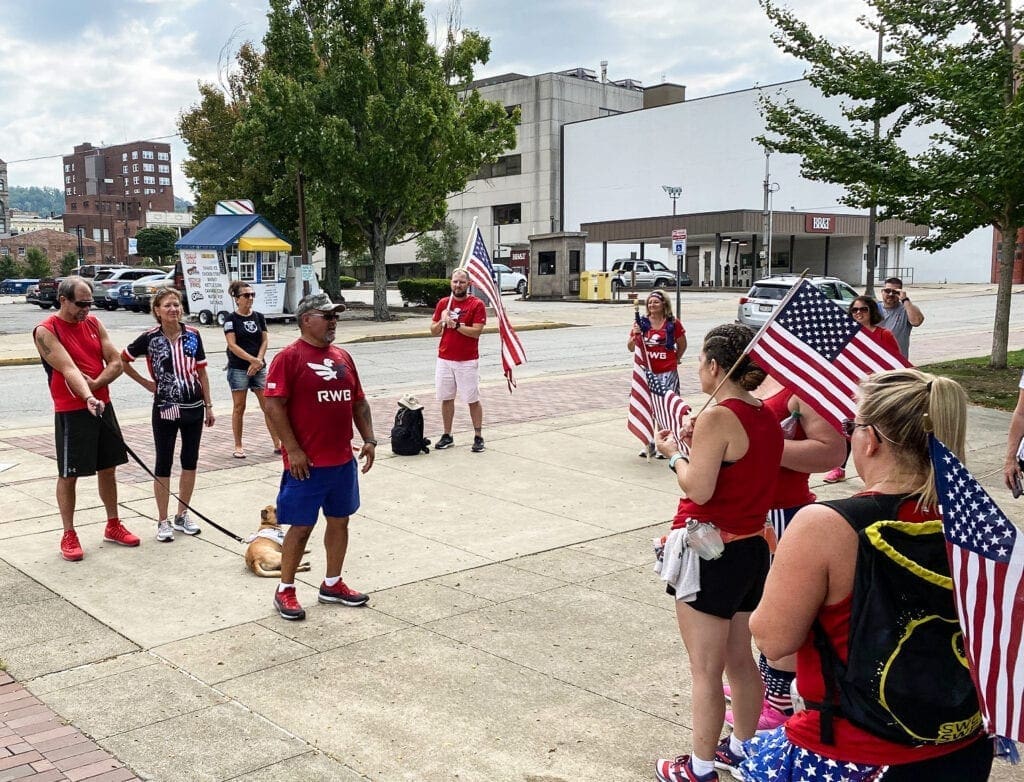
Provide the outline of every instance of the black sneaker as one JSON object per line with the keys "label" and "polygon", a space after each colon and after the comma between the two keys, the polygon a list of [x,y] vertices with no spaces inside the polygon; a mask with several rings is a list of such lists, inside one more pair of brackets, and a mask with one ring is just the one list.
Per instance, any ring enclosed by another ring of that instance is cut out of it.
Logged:
{"label": "black sneaker", "polygon": [[364,605],[368,602],[368,596],[351,589],[341,579],[332,587],[327,585],[323,581],[320,587],[318,597],[318,602],[323,603],[337,603],[352,607],[356,607]]}
{"label": "black sneaker", "polygon": [[484,439],[480,436],[474,436],[474,440],[471,449],[472,452],[477,453],[485,451]]}
{"label": "black sneaker", "polygon": [[434,448],[438,450],[452,447],[454,443],[453,437],[449,433],[444,433],[438,440]]}

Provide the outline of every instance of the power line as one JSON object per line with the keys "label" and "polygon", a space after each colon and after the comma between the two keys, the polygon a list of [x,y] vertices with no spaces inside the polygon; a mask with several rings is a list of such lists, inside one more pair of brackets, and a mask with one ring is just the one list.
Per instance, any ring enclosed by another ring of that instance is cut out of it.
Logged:
{"label": "power line", "polygon": [[[29,158],[4,161],[9,165],[24,162],[32,162],[50,159],[61,159],[67,155],[61,153],[59,154],[47,155]],[[181,132],[171,134],[143,139],[139,140],[144,142],[149,141],[158,141],[171,138],[180,137]]]}

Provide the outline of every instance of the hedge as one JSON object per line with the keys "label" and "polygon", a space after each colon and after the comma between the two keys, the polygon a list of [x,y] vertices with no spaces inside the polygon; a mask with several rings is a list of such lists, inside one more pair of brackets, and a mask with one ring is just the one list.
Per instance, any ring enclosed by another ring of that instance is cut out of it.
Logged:
{"label": "hedge", "polygon": [[339,287],[342,289],[348,289],[355,288],[358,284],[358,280],[353,277],[343,275],[339,277]]}
{"label": "hedge", "polygon": [[449,280],[444,278],[439,279],[427,278],[408,278],[399,280],[397,284],[404,302],[411,304],[422,304],[433,307],[443,298],[449,294],[451,289]]}

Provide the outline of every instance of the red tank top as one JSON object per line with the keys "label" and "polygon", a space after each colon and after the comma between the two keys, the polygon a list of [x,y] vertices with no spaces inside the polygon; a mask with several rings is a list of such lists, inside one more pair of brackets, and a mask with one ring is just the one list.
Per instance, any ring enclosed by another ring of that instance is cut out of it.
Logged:
{"label": "red tank top", "polygon": [[[823,756],[850,762],[876,765],[903,764],[942,756],[957,750],[979,739],[974,736],[963,741],[937,746],[928,745],[916,747],[890,742],[857,727],[840,717],[833,720],[835,743],[829,746],[820,741],[820,712],[808,709],[797,713],[785,723],[785,731],[791,743],[811,750]],[[810,701],[822,702],[825,698],[821,659],[813,644],[813,633],[809,635],[797,653],[797,689],[803,698]],[[848,643],[852,598],[852,592],[836,604],[821,606],[817,616],[839,658],[845,662],[848,658]],[[910,499],[902,504],[897,514],[898,520],[919,522],[940,518],[935,512],[921,512],[917,507],[916,500]]]}
{"label": "red tank top", "polygon": [[748,437],[749,445],[746,454],[734,463],[721,465],[713,495],[707,503],[699,504],[684,497],[680,500],[672,529],[684,526],[688,517],[712,522],[723,531],[739,535],[758,533],[763,529],[767,512],[770,508],[780,464],[783,444],[782,432],[771,411],[763,404],[755,407],[736,399],[726,399],[719,404],[737,416]]}
{"label": "red tank top", "polygon": [[[68,323],[54,314],[37,326],[51,331],[68,353],[75,364],[85,376],[96,378],[105,368],[97,320],[91,315],[79,323]],[[49,386],[55,412],[60,413],[87,409],[86,402],[72,392],[63,375],[54,370],[51,376]],[[107,405],[110,401],[109,386],[104,386],[92,394]]]}
{"label": "red tank top", "polygon": [[[780,467],[771,508],[776,509],[786,509],[798,507],[815,502],[816,496],[809,490],[809,474],[795,471],[785,467]],[[793,393],[790,389],[784,388],[777,393],[762,401],[780,423],[791,415],[788,406]],[[797,423],[793,440],[802,441],[806,439],[806,435],[801,425]]]}

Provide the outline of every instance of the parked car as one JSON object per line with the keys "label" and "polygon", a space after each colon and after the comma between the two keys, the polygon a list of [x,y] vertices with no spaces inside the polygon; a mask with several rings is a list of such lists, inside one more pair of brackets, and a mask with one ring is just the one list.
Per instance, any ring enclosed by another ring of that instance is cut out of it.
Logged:
{"label": "parked car", "polygon": [[37,289],[34,294],[26,296],[26,302],[38,306],[42,309],[58,308],[57,295],[57,290],[60,283],[64,278],[62,277],[49,277],[40,279]]}
{"label": "parked car", "polygon": [[521,295],[525,295],[527,288],[527,280],[525,276],[519,272],[512,269],[506,265],[498,263],[492,264],[495,274],[495,278],[497,282],[500,278],[500,286],[501,292],[513,291]]}
{"label": "parked car", "polygon": [[84,277],[90,280],[94,279],[98,272],[106,270],[117,269],[132,268],[122,264],[110,264],[99,263],[95,264],[89,264],[81,265],[72,269],[71,274]]}
{"label": "parked car", "polygon": [[[677,279],[676,272],[661,261],[645,259],[619,259],[613,262],[611,269],[611,283],[613,288],[634,287],[668,288],[675,287]],[[681,285],[693,284],[687,274],[684,281],[680,281]]]}
{"label": "parked car", "polygon": [[125,268],[109,269],[98,271],[92,281],[93,296],[96,308],[103,308],[109,310],[114,310],[118,308],[117,289],[122,283],[133,282],[149,276],[153,276],[154,272],[153,268],[123,267]]}
{"label": "parked car", "polygon": [[[739,299],[737,321],[754,329],[759,329],[771,315],[789,290],[801,278],[789,275],[768,277],[755,282],[745,296]],[[859,295],[849,284],[835,277],[806,277],[808,281],[817,287],[829,298],[845,307]]]}
{"label": "parked car", "polygon": [[151,307],[151,301],[154,295],[161,289],[167,287],[176,287],[176,275],[173,267],[172,270],[156,276],[141,279],[132,284],[132,294],[138,311],[149,313]]}
{"label": "parked car", "polygon": [[39,279],[17,278],[9,278],[0,282],[0,293],[12,295],[22,295],[27,293],[29,287],[38,284]]}

